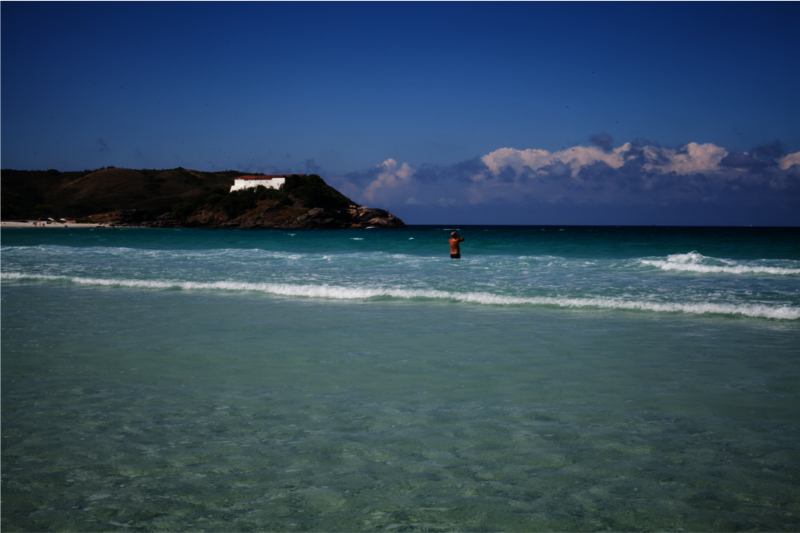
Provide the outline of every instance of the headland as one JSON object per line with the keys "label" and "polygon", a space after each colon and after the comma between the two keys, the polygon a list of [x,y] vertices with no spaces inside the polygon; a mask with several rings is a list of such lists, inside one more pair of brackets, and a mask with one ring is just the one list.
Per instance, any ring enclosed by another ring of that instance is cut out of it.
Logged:
{"label": "headland", "polygon": [[260,186],[231,191],[234,181],[247,174],[238,171],[206,172],[180,168],[165,170],[136,170],[112,167],[92,171],[62,172],[56,170],[36,171],[2,170],[2,227],[116,227],[274,229],[355,229],[372,227],[395,228],[406,226],[401,220],[387,211],[357,204],[326,183],[317,175],[289,175],[277,189]]}

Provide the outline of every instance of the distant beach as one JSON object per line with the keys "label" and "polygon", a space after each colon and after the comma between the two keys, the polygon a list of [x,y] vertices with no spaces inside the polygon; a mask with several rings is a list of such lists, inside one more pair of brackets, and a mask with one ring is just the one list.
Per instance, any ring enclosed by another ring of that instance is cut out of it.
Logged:
{"label": "distant beach", "polygon": [[42,228],[83,228],[106,227],[111,227],[105,224],[85,223],[78,223],[71,221],[62,222],[58,221],[47,223],[40,221],[29,220],[25,221],[17,220],[19,221],[3,221],[0,223],[0,227],[5,228],[33,228],[37,229]]}

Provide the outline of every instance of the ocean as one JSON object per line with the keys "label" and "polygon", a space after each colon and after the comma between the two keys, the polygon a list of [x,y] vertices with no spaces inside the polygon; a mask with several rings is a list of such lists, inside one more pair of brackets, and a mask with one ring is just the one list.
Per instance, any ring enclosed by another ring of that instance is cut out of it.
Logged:
{"label": "ocean", "polygon": [[[251,231],[187,229],[2,229],[2,531],[734,531],[799,531],[800,520],[800,228],[410,226],[406,229]],[[449,232],[463,234],[462,260],[449,259]]]}

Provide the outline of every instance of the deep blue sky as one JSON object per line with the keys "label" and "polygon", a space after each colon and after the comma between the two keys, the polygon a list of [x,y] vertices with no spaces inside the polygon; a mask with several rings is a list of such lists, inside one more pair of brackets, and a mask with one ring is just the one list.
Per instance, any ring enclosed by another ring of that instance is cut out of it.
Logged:
{"label": "deep blue sky", "polygon": [[132,168],[185,168],[275,173],[314,171],[358,202],[391,210],[409,223],[700,224],[800,225],[800,43],[797,34],[800,3],[459,3],[322,3],[2,2],[2,168],[80,170],[111,165]]}

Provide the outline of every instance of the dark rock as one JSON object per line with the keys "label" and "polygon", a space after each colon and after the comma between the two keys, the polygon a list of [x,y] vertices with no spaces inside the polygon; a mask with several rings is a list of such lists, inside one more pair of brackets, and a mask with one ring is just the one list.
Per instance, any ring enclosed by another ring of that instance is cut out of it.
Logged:
{"label": "dark rock", "polygon": [[122,210],[118,212],[118,217],[119,224],[138,224],[142,222],[145,218],[145,212],[141,210],[133,209],[128,210]]}
{"label": "dark rock", "polygon": [[405,225],[399,218],[382,209],[354,206],[354,205],[345,210],[315,208],[311,209],[306,213],[298,217],[292,226],[311,229],[318,228],[365,228],[369,226],[387,228],[405,227]]}

